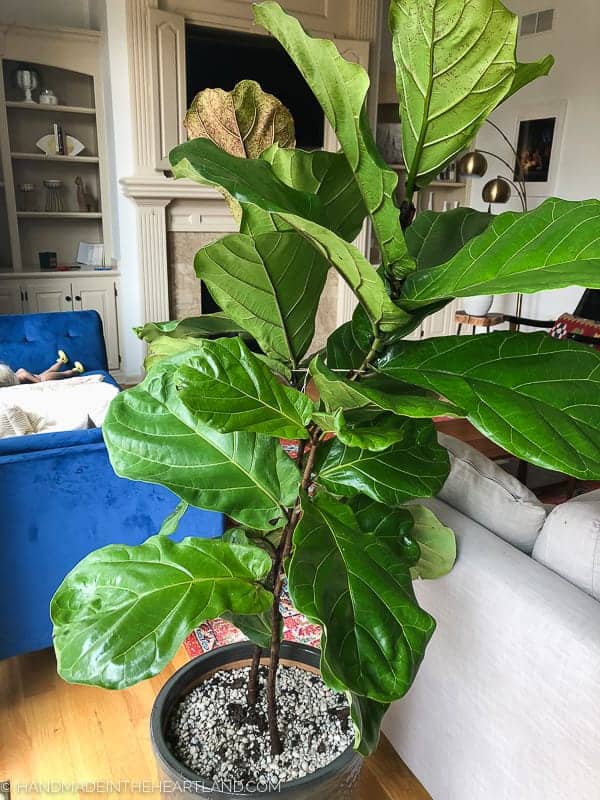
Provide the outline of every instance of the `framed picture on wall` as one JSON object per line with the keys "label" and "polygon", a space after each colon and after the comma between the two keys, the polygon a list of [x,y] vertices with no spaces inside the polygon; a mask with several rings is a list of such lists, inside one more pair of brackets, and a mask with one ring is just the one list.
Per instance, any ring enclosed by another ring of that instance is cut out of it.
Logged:
{"label": "framed picture on wall", "polygon": [[527,194],[533,197],[547,197],[553,193],[559,163],[566,106],[566,100],[551,104],[523,109],[517,116],[515,136],[516,157],[514,167],[514,180],[518,179],[522,176],[527,186]]}

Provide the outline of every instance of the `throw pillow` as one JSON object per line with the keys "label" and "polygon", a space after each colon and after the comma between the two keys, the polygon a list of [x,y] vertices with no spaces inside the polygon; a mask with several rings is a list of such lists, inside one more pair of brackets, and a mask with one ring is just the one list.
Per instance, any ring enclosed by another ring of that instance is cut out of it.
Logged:
{"label": "throw pillow", "polygon": [[587,593],[600,601],[600,489],[576,497],[555,507],[549,515],[537,540],[532,555],[535,560],[557,573]]}
{"label": "throw pillow", "polygon": [[516,479],[471,446],[452,437],[439,433],[439,442],[450,452],[451,472],[438,497],[449,505],[490,530],[514,546],[530,554],[546,518],[546,510],[531,491]]}

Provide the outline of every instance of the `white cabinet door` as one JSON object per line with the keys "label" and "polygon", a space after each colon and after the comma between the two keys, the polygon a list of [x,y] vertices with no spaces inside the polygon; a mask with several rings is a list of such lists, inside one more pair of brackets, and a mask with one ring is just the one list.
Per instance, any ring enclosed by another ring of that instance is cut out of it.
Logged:
{"label": "white cabinet door", "polygon": [[149,29],[151,41],[151,68],[153,91],[153,118],[155,153],[155,167],[159,170],[167,170],[171,168],[168,156],[171,149],[186,140],[186,134],[183,122],[187,109],[186,86],[185,37],[185,20],[183,16],[156,9],[149,9]]}
{"label": "white cabinet door", "polygon": [[7,285],[0,287],[0,315],[7,314],[19,314],[23,312],[22,303],[22,298],[21,287],[16,284],[7,284]]}
{"label": "white cabinet door", "polygon": [[25,300],[25,310],[30,313],[39,313],[69,311],[73,311],[73,304],[70,279],[61,279],[32,280],[23,284]]}
{"label": "white cabinet door", "polygon": [[114,370],[119,369],[119,350],[115,284],[114,280],[98,277],[82,278],[73,279],[73,301],[75,310],[96,310],[102,319],[109,369]]}

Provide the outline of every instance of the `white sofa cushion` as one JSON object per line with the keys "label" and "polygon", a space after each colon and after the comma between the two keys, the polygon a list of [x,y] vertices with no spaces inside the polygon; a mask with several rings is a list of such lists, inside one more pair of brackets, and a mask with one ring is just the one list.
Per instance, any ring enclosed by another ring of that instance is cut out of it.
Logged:
{"label": "white sofa cushion", "polygon": [[440,443],[450,452],[451,472],[438,497],[451,506],[490,530],[511,544],[525,552],[530,554],[545,521],[547,513],[545,508],[530,490],[496,464],[469,445],[441,432],[438,436]]}
{"label": "white sofa cushion", "polygon": [[579,496],[556,507],[549,515],[535,544],[532,556],[537,561],[563,577],[596,599],[600,601],[600,489]]}

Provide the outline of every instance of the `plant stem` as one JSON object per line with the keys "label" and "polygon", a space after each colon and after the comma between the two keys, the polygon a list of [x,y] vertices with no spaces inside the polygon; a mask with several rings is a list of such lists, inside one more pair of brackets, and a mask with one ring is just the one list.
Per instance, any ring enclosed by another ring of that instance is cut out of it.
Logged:
{"label": "plant stem", "polygon": [[260,662],[262,651],[262,647],[255,645],[253,652],[248,684],[247,699],[247,705],[250,707],[256,705],[258,694],[258,681]]}
{"label": "plant stem", "polygon": [[[279,755],[282,751],[282,745],[277,722],[276,683],[280,656],[281,634],[281,624],[280,601],[284,578],[284,566],[292,548],[293,533],[301,517],[301,499],[299,495],[290,516],[279,545],[275,562],[273,568],[273,601],[271,615],[271,640],[269,666],[267,682],[267,713],[271,750],[271,755]],[[306,492],[309,488],[321,431],[317,426],[311,432],[311,445],[304,469],[301,484],[302,491]]]}

